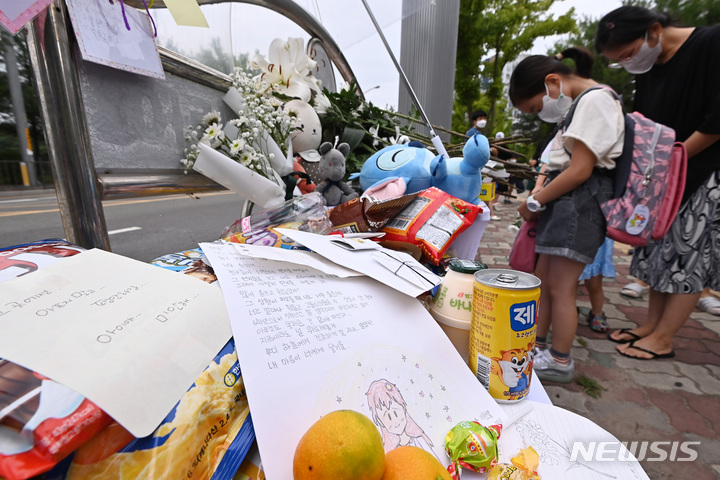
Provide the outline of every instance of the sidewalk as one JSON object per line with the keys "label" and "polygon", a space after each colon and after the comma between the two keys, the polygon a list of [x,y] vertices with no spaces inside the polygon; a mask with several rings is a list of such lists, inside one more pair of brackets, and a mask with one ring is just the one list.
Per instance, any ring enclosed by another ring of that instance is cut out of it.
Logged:
{"label": "sidewalk", "polygon": [[[562,384],[543,382],[554,404],[590,419],[623,442],[700,442],[686,447],[697,452],[696,461],[650,461],[659,457],[659,453],[649,449],[641,463],[651,480],[687,479],[708,480],[720,478],[720,344],[720,317],[696,310],[674,340],[675,358],[659,360],[635,360],[616,354],[616,344],[608,340],[604,334],[594,332],[581,320],[572,353],[576,367],[576,383],[579,375],[588,377],[584,384],[600,387],[598,398],[594,398],[578,383]],[[633,327],[645,321],[648,300],[630,300],[620,296],[621,287],[634,280],[629,274],[630,257],[627,246],[615,243],[616,280],[603,282],[606,299],[605,311],[612,329]],[[500,199],[494,213],[502,218],[497,221],[491,221],[484,233],[478,254],[489,267],[508,268],[508,255],[516,233],[508,231],[508,226],[515,222],[517,205],[524,200],[525,195],[505,205]],[[587,312],[590,306],[586,290],[580,286],[577,299],[582,311]],[[670,443],[658,448],[670,455]],[[687,458],[688,454],[678,449],[676,458]],[[640,457],[639,446],[636,455]]]}

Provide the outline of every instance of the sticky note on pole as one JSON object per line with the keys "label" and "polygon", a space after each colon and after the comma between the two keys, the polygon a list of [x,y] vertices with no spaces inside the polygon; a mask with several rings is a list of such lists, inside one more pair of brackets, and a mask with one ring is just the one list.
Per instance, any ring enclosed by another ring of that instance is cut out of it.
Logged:
{"label": "sticky note on pole", "polygon": [[193,26],[209,28],[207,20],[196,0],[165,0],[164,3],[170,12],[177,24],[183,26]]}

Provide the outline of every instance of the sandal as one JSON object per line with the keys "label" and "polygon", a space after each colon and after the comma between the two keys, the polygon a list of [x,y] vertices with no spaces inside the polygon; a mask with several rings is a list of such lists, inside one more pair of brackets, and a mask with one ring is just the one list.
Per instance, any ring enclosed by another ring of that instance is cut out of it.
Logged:
{"label": "sandal", "polygon": [[592,311],[590,311],[587,317],[587,321],[590,329],[596,332],[605,333],[609,332],[610,328],[607,322],[607,318],[604,312],[600,314],[593,315]]}
{"label": "sandal", "polygon": [[640,357],[636,356],[620,351],[618,351],[619,354],[626,357],[639,360],[653,360],[658,359],[671,358],[675,357],[675,353],[672,349],[669,353],[660,354],[645,348],[634,345],[635,341],[631,341],[628,347],[642,352],[650,355],[650,357]]}
{"label": "sandal", "polygon": [[643,286],[637,283],[633,282],[626,285],[621,289],[620,294],[625,297],[635,299],[639,299],[643,297],[649,290],[649,286]]}
{"label": "sandal", "polygon": [[720,299],[719,299],[713,295],[709,295],[700,298],[697,304],[698,308],[703,311],[709,313],[713,315],[720,316]]}
{"label": "sandal", "polygon": [[[620,344],[624,343],[633,342],[638,340],[642,337],[636,334],[631,332],[629,328],[625,328],[615,331],[617,332],[608,333],[607,338],[611,341],[615,343],[620,343]],[[630,339],[617,339],[612,337],[612,333],[617,333],[620,335],[627,335],[631,337]]]}

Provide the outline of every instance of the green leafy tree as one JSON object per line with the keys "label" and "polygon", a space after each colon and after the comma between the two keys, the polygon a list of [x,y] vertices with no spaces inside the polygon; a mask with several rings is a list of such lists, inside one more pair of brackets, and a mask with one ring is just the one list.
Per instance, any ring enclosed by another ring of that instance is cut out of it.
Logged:
{"label": "green leafy tree", "polygon": [[720,3],[716,0],[657,0],[654,2],[657,9],[668,13],[683,26],[705,26],[714,25],[720,23]]}
{"label": "green leafy tree", "polygon": [[[4,46],[8,41],[12,44],[15,54],[19,73],[29,135],[38,178],[45,183],[52,182],[51,172],[47,163],[47,156],[42,127],[42,121],[37,93],[34,82],[33,73],[29,51],[24,30],[13,36],[6,32],[2,33],[3,48],[0,48],[0,117],[0,160],[20,160],[19,143],[16,130],[5,63],[5,50]],[[9,183],[10,178],[0,179],[0,183]]]}
{"label": "green leafy tree", "polygon": [[504,95],[502,76],[503,67],[517,58],[519,54],[530,49],[537,38],[570,32],[575,30],[574,9],[570,9],[567,13],[556,18],[546,13],[556,0],[461,0],[457,55],[456,59],[455,98],[457,113],[453,119],[453,129],[463,132],[467,127],[467,116],[479,105],[486,105],[489,116],[488,131],[492,131],[496,125],[503,121],[498,114],[498,103]]}

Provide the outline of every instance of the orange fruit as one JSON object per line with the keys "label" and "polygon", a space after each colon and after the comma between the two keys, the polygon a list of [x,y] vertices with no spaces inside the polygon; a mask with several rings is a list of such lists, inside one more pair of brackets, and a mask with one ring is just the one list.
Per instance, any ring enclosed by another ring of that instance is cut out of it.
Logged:
{"label": "orange fruit", "polygon": [[382,478],[385,465],[385,454],[381,436],[375,425],[367,416],[351,410],[339,410],[327,414],[310,427],[300,440],[296,449],[293,462],[293,479],[298,480],[378,480]]}
{"label": "orange fruit", "polygon": [[387,453],[385,461],[385,470],[381,480],[451,480],[451,476],[447,470],[434,455],[421,448],[413,446],[401,446]]}

